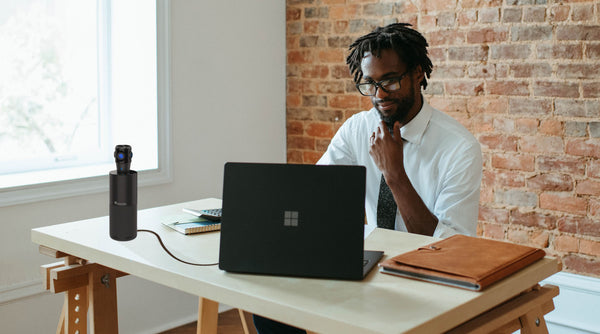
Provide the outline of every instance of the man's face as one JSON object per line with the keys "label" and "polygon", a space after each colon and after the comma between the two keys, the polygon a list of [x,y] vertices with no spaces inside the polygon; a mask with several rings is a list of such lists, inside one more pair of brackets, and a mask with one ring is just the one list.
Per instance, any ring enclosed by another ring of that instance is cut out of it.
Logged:
{"label": "man's face", "polygon": [[[392,126],[398,120],[402,126],[407,123],[419,112],[421,104],[415,104],[415,100],[420,102],[420,82],[422,79],[422,73],[417,68],[410,71],[400,79],[400,90],[387,92],[379,87],[374,96],[371,96],[371,100],[374,106],[378,111],[382,119],[388,126]],[[377,57],[370,53],[365,53],[361,63],[361,68],[363,75],[361,83],[368,82],[378,82],[385,80],[402,76],[407,70],[407,66],[400,59],[396,52],[390,49],[385,49],[381,51],[381,56]]]}

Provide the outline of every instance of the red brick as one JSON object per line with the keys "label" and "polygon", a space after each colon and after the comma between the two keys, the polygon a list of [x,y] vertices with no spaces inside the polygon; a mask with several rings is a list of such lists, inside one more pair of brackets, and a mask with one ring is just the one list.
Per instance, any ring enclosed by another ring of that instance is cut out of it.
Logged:
{"label": "red brick", "polygon": [[588,83],[583,86],[583,97],[586,98],[596,98],[600,97],[600,82],[590,82],[592,83]]}
{"label": "red brick", "polygon": [[486,89],[488,93],[492,95],[513,96],[529,96],[529,85],[527,81],[517,81],[507,80],[499,81],[491,80],[487,82]]}
{"label": "red brick", "polygon": [[343,122],[344,120],[344,115],[343,111],[339,110],[323,109],[318,109],[320,110],[315,110],[313,115],[314,120],[328,122]]}
{"label": "red brick", "polygon": [[315,147],[315,142],[314,138],[312,138],[301,136],[287,136],[287,148],[290,149],[314,149]]}
{"label": "red brick", "polygon": [[476,96],[468,99],[467,104],[467,110],[471,113],[505,113],[508,109],[508,98],[501,96]]}
{"label": "red brick", "polygon": [[490,43],[507,41],[508,37],[508,30],[506,27],[498,26],[499,27],[489,28],[472,29],[467,32],[467,43],[474,43],[478,44],[485,43]]}
{"label": "red brick", "polygon": [[535,167],[534,161],[534,157],[529,155],[517,155],[501,154],[496,155],[492,156],[492,166],[496,168],[507,169],[511,170],[534,171]]}
{"label": "red brick", "polygon": [[587,210],[587,202],[584,198],[574,197],[570,194],[558,193],[541,193],[540,196],[540,208],[569,213],[578,214],[585,214]]}
{"label": "red brick", "polygon": [[291,50],[293,51],[288,51],[287,56],[287,63],[290,64],[304,64],[313,63],[315,58],[311,51],[309,50],[299,50],[301,51]]}
{"label": "red brick", "polygon": [[588,43],[586,47],[586,57],[590,59],[599,59],[600,57],[600,43]]}
{"label": "red brick", "polygon": [[556,27],[556,36],[557,40],[595,40],[600,40],[600,30],[598,26],[592,25],[561,25]]}
{"label": "red brick", "polygon": [[499,22],[500,16],[500,12],[499,8],[482,8],[480,9],[479,10],[478,19],[480,23],[494,23]]}
{"label": "red brick", "polygon": [[321,51],[318,54],[318,59],[320,62],[329,63],[340,63],[345,61],[344,51],[336,49],[331,49],[327,50]]}
{"label": "red brick", "polygon": [[504,118],[494,118],[493,123],[493,129],[497,131],[502,133],[509,134],[515,132],[516,127],[515,126],[515,121],[514,119]]}
{"label": "red brick", "polygon": [[576,191],[577,194],[590,195],[599,196],[600,194],[600,182],[594,180],[586,179],[577,182]]}
{"label": "red brick", "polygon": [[301,95],[297,94],[288,94],[286,97],[286,106],[289,107],[297,107],[301,106],[301,102],[302,100]]}
{"label": "red brick", "polygon": [[600,258],[600,242],[598,241],[589,240],[585,239],[581,239],[580,241],[579,248],[579,252],[585,254],[586,254]]}
{"label": "red brick", "polygon": [[475,10],[466,10],[464,9],[458,13],[458,17],[457,20],[460,26],[472,26],[477,20],[477,11]]}
{"label": "red brick", "polygon": [[596,139],[574,139],[567,142],[566,149],[566,153],[571,155],[580,156],[600,158],[600,140]]}
{"label": "red brick", "polygon": [[321,65],[310,65],[302,68],[301,72],[301,76],[304,78],[327,78],[329,74],[329,69],[327,66]]}
{"label": "red brick", "polygon": [[512,210],[510,213],[510,224],[516,224],[531,227],[538,227],[550,230],[554,229],[556,226],[556,218],[553,216],[536,212],[522,212],[518,210]]}
{"label": "red brick", "polygon": [[492,7],[498,7],[502,6],[502,0],[488,0],[484,1],[478,0],[462,0],[460,3],[462,8],[471,8]]}
{"label": "red brick", "polygon": [[[513,26],[511,29],[512,42],[527,41],[534,41],[551,40],[552,36],[553,27],[549,25],[545,26],[531,26]],[[524,21],[532,22],[531,21],[524,17]],[[524,12],[527,13],[527,11]]]}
{"label": "red brick", "polygon": [[350,73],[348,67],[344,65],[333,65],[330,67],[331,73],[331,77],[335,79],[351,79]]}
{"label": "red brick", "polygon": [[292,150],[288,149],[287,152],[287,162],[290,163],[302,163],[303,161],[303,155],[301,151],[297,150]]}
{"label": "red brick", "polygon": [[519,171],[496,171],[495,184],[496,187],[506,187],[517,188],[524,187],[526,184],[525,175]]}
{"label": "red brick", "polygon": [[539,123],[538,119],[525,118],[521,118],[516,120],[516,126],[517,132],[525,134],[535,134],[537,131]]}
{"label": "red brick", "polygon": [[426,12],[431,11],[437,11],[452,10],[456,8],[457,2],[456,0],[422,0],[421,3],[421,10]]}
{"label": "red brick", "polygon": [[583,53],[581,44],[542,44],[537,46],[537,57],[541,59],[567,59],[571,60],[582,59],[582,55]]}
{"label": "red brick", "polygon": [[492,224],[484,223],[483,226],[483,236],[484,238],[500,240],[504,240],[505,236],[505,227],[504,225],[496,224]]}
{"label": "red brick", "polygon": [[[451,61],[472,61],[476,62],[487,61],[488,57],[488,45],[480,45],[478,46],[452,46],[448,47],[448,59]],[[444,43],[452,43],[445,39]],[[457,43],[453,45],[460,45],[460,43]]]}
{"label": "red brick", "polygon": [[500,44],[496,45],[492,45],[490,48],[490,58],[493,59],[503,60],[510,59],[527,59],[532,53],[532,48],[528,45],[506,44]]}
{"label": "red brick", "polygon": [[323,152],[308,151],[304,151],[306,152],[303,152],[303,163],[308,164],[316,164],[316,162],[320,159],[323,154]]}
{"label": "red brick", "polygon": [[596,64],[559,64],[556,71],[556,75],[561,78],[570,79],[596,79],[600,74],[600,67]]}
{"label": "red brick", "polygon": [[467,81],[463,80],[459,81],[458,80],[454,80],[445,83],[445,90],[447,94],[451,95],[470,96],[474,96],[483,94],[484,86],[483,82],[476,80],[478,81],[471,80]]}
{"label": "red brick", "polygon": [[550,233],[549,235],[548,231],[542,230],[534,230],[531,234],[530,239],[530,243],[533,247],[542,248],[547,248],[549,245],[549,239]]}
{"label": "red brick", "polygon": [[320,123],[312,122],[308,124],[307,123],[305,131],[307,135],[313,137],[320,137],[331,138],[334,134],[333,125],[330,123]]}
{"label": "red brick", "polygon": [[478,139],[484,149],[487,148],[491,150],[510,151],[517,152],[517,137],[513,136],[508,136],[499,134],[497,135],[480,135]]}
{"label": "red brick", "polygon": [[559,4],[561,5],[551,7],[550,12],[550,16],[551,22],[560,22],[565,21],[569,18],[570,7],[571,6]]}
{"label": "red brick", "polygon": [[583,176],[585,173],[585,162],[583,159],[564,156],[559,157],[551,156],[538,156],[536,160],[539,171],[546,172],[562,173],[571,174],[575,176]]}
{"label": "red brick", "polygon": [[578,229],[578,221],[581,219],[586,219],[585,217],[563,216],[564,217],[560,217],[557,221],[557,225],[558,231],[563,232],[574,234],[576,234]]}
{"label": "red brick", "polygon": [[596,219],[600,217],[600,200],[599,200],[592,198],[591,197],[589,204],[589,212],[592,217],[596,218]]}
{"label": "red brick", "polygon": [[329,106],[335,108],[358,108],[360,105],[360,101],[358,96],[354,95],[336,95],[338,96],[334,96],[329,99]]}
{"label": "red brick", "polygon": [[588,177],[596,178],[600,178],[600,161],[595,159],[593,159],[587,162],[587,173]]}
{"label": "red brick", "polygon": [[534,96],[557,97],[576,98],[580,96],[579,91],[579,84],[577,83],[564,82],[554,81],[538,81],[533,84],[533,88]]}
{"label": "red brick", "polygon": [[317,83],[317,92],[321,94],[341,94],[345,93],[345,87],[343,83],[344,82],[336,81],[321,81]]}
{"label": "red brick", "polygon": [[286,10],[286,20],[287,22],[291,21],[295,21],[300,19],[302,14],[302,10],[299,8],[291,8],[289,6]]}
{"label": "red brick", "polygon": [[287,134],[288,136],[293,135],[303,135],[304,133],[304,127],[303,122],[299,121],[288,121],[287,124]]}
{"label": "red brick", "polygon": [[527,179],[527,187],[532,189],[536,189],[544,191],[569,191],[573,190],[573,179],[570,175],[560,174],[540,174],[534,176]]}
{"label": "red brick", "polygon": [[520,98],[510,98],[509,103],[509,113],[517,115],[535,115],[533,116],[549,115],[552,110],[552,101],[549,99],[542,99]]}
{"label": "red brick", "polygon": [[546,120],[542,120],[540,124],[539,131],[542,134],[548,135],[561,136],[563,133],[562,122],[558,120],[552,119],[544,119]]}
{"label": "red brick", "polygon": [[309,109],[305,108],[289,108],[286,110],[286,114],[287,120],[312,120],[312,113]]}
{"label": "red brick", "polygon": [[326,96],[318,95],[303,95],[302,98],[302,106],[307,107],[326,107],[327,105],[327,98]]}
{"label": "red brick", "polygon": [[546,6],[537,6],[533,7],[526,7],[524,10],[523,17],[523,21],[528,23],[535,22],[544,22],[546,18]]}
{"label": "red brick", "polygon": [[332,139],[326,138],[317,138],[315,144],[315,149],[320,152],[325,152],[328,147],[331,140]]}
{"label": "red brick", "polygon": [[575,254],[570,254],[565,256],[562,260],[564,264],[563,269],[567,271],[573,272],[600,277],[600,260],[594,258],[590,258],[583,256]]}
{"label": "red brick", "polygon": [[555,250],[561,252],[577,252],[579,249],[579,241],[576,237],[565,235],[560,235],[555,237],[553,244]]}
{"label": "red brick", "polygon": [[585,235],[595,237],[600,237],[600,221],[595,219],[590,219],[586,217],[585,217],[578,222],[577,228],[577,233],[581,235]]}
{"label": "red brick", "polygon": [[524,152],[552,153],[564,153],[564,146],[563,141],[561,137],[537,136],[524,136],[519,141],[519,146],[521,151]]}
{"label": "red brick", "polygon": [[521,244],[525,245],[529,244],[529,232],[525,230],[517,229],[513,227],[509,227],[508,230],[507,235],[507,239],[511,242],[518,244]]}
{"label": "red brick", "polygon": [[480,206],[479,213],[479,220],[482,221],[494,223],[499,224],[508,224],[509,218],[509,211],[505,209],[501,209],[491,208],[484,206]]}
{"label": "red brick", "polygon": [[335,21],[333,25],[333,32],[336,34],[346,34],[348,31],[349,22],[346,20],[338,20],[340,21]]}
{"label": "red brick", "polygon": [[514,78],[529,78],[533,77],[538,78],[550,77],[553,73],[552,68],[549,64],[514,64],[510,65],[510,69],[513,74]]}

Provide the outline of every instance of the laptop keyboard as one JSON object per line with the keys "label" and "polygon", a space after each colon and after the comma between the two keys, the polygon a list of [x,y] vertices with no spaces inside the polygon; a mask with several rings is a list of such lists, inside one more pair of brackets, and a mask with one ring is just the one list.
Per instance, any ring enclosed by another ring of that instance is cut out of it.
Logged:
{"label": "laptop keyboard", "polygon": [[365,260],[367,259],[363,260],[363,267],[367,266],[367,265],[369,262],[369,260]]}

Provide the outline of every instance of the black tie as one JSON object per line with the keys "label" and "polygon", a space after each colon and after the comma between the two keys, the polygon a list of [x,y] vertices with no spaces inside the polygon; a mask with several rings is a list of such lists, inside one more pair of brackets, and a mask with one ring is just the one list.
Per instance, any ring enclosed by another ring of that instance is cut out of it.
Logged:
{"label": "black tie", "polygon": [[377,227],[382,228],[390,229],[395,230],[395,220],[397,207],[392,193],[385,180],[383,174],[381,178],[380,187],[377,208]]}

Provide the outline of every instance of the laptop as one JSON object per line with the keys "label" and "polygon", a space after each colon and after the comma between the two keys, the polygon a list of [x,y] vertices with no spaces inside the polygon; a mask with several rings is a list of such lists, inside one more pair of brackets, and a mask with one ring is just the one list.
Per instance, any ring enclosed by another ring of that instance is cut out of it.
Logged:
{"label": "laptop", "polygon": [[229,272],[355,280],[362,280],[383,256],[382,251],[364,251],[364,212],[366,169],[361,166],[277,164],[270,163],[225,163],[219,258],[219,268]]}

